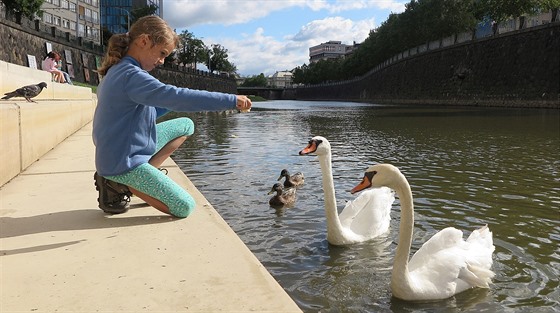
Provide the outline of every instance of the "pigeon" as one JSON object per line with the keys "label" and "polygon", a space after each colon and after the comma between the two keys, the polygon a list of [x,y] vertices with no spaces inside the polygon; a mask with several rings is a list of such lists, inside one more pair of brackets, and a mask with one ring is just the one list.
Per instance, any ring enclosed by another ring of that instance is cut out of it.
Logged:
{"label": "pigeon", "polygon": [[33,85],[30,85],[19,88],[14,91],[7,93],[4,94],[6,95],[0,99],[9,99],[13,97],[23,97],[29,102],[36,102],[30,99],[40,94],[43,88],[47,88],[47,84],[45,82],[41,82],[41,83]]}

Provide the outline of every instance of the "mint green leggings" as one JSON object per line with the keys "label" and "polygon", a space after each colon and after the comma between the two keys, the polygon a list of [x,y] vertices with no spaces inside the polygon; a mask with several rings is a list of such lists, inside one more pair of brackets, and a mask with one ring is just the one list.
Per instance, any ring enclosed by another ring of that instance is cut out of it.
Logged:
{"label": "mint green leggings", "polygon": [[[171,214],[177,217],[186,217],[195,209],[195,202],[191,195],[183,188],[157,168],[148,163],[145,163],[124,174],[113,176],[107,176],[106,178],[131,187],[137,190],[161,201],[169,208]],[[177,118],[156,124],[157,135],[156,154],[164,146],[172,140],[182,136],[191,136],[194,132],[194,123],[188,118]]]}

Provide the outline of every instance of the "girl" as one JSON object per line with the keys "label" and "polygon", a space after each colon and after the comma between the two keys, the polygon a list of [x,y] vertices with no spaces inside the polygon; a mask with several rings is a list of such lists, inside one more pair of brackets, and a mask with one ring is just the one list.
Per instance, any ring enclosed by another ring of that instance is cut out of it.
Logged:
{"label": "girl", "polygon": [[50,72],[53,76],[53,80],[60,83],[65,83],[66,81],[62,71],[60,71],[57,67],[57,63],[59,59],[60,61],[60,55],[56,52],[51,50],[42,62],[42,69],[45,71]]}
{"label": "girl", "polygon": [[251,108],[251,101],[245,96],[187,89],[164,84],[152,76],[147,72],[164,63],[165,58],[176,48],[178,37],[165,21],[156,16],[145,16],[134,23],[127,34],[116,34],[110,38],[106,55],[99,71],[104,77],[97,90],[98,100],[93,122],[93,140],[96,147],[95,163],[97,171],[94,175],[96,188],[99,192],[98,204],[101,209],[107,213],[116,214],[127,212],[129,199],[132,193],[162,212],[178,217],[187,217],[193,210],[196,204],[190,194],[157,168],[194,132],[193,122],[187,118],[179,118],[156,124],[156,118],[170,111],[215,111],[231,109],[246,111]]}

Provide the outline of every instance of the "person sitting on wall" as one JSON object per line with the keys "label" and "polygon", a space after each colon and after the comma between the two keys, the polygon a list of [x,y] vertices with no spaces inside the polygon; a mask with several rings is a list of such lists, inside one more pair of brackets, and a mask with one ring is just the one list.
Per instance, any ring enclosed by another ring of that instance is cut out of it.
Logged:
{"label": "person sitting on wall", "polygon": [[62,73],[66,82],[67,83],[73,85],[73,84],[71,80],[70,75],[66,72],[62,70],[62,62],[59,56],[59,59],[55,61],[57,61],[57,63],[56,68]]}
{"label": "person sitting on wall", "polygon": [[57,58],[60,59],[60,55],[56,52],[51,50],[42,62],[42,69],[45,71],[50,72],[53,76],[53,80],[60,83],[65,83],[66,81],[63,72],[58,69],[57,66]]}

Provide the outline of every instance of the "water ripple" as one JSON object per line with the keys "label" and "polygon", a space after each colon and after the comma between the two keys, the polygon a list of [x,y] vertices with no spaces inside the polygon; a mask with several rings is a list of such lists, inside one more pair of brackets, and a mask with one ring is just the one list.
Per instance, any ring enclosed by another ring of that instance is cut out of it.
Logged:
{"label": "water ripple", "polygon": [[[305,312],[558,312],[560,308],[560,211],[559,113],[555,111],[470,108],[422,108],[398,106],[377,106],[330,102],[275,101],[257,104],[251,114],[188,114],[196,123],[197,131],[173,157],[177,163],[272,274]],[[466,236],[481,225],[488,224],[494,235],[495,250],[493,269],[497,274],[490,289],[473,289],[446,300],[427,303],[411,303],[392,298],[389,286],[392,261],[398,239],[399,201],[395,201],[390,230],[386,236],[367,243],[346,247],[332,247],[326,241],[326,227],[320,169],[315,156],[302,157],[297,154],[314,134],[329,138],[333,151],[333,173],[339,209],[353,197],[348,191],[361,180],[364,170],[371,164],[389,162],[399,167],[409,180],[414,195],[415,227],[412,248],[413,253],[435,233],[450,225],[462,230]],[[305,172],[306,183],[298,192],[298,200],[293,208],[276,210],[268,206],[268,192],[282,169]]]}

